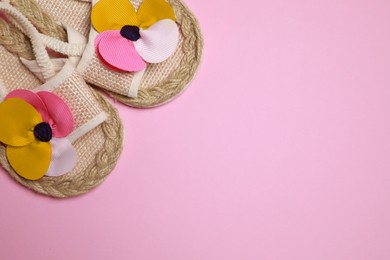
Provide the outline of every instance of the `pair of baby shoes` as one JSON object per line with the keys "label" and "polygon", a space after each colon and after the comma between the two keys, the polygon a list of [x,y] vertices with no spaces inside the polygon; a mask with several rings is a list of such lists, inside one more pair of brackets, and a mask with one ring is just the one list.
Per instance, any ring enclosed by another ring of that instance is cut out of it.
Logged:
{"label": "pair of baby shoes", "polygon": [[123,126],[117,111],[99,89],[115,99],[131,107],[144,108],[156,107],[168,102],[184,91],[198,69],[202,52],[202,37],[196,18],[180,0],[24,0],[6,0],[0,2],[0,120],[0,162],[6,171],[17,181],[28,188],[45,195],[56,197],[69,197],[85,193],[100,184],[114,168],[122,151],[124,136]]}

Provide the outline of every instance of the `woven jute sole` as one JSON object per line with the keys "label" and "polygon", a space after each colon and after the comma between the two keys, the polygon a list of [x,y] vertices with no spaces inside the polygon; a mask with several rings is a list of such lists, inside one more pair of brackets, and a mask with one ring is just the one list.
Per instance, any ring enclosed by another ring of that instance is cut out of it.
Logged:
{"label": "woven jute sole", "polygon": [[[180,0],[168,0],[175,12],[180,33],[180,40],[178,49],[174,55],[168,60],[159,64],[149,64],[139,89],[138,98],[130,98],[123,94],[120,90],[123,86],[115,87],[112,86],[112,79],[105,78],[92,70],[85,73],[86,80],[98,87],[104,86],[105,91],[109,88],[109,93],[119,101],[129,106],[140,108],[156,107],[166,103],[172,100],[185,90],[195,75],[201,61],[203,46],[203,38],[196,18],[185,4]],[[70,25],[82,33],[87,37],[90,27],[90,16],[91,6],[90,1],[66,0],[36,0],[11,0],[11,3],[32,21],[32,23],[44,33],[62,40],[66,40],[66,33],[64,28],[58,24],[62,22]],[[132,4],[137,8],[143,2],[140,0],[131,0]]]}
{"label": "woven jute sole", "polygon": [[[0,145],[0,162],[5,170],[19,183],[28,188],[44,195],[61,198],[70,197],[86,193],[100,184],[101,184],[114,168],[120,156],[123,146],[124,135],[123,126],[117,111],[106,98],[94,91],[89,91],[93,100],[90,102],[97,102],[101,108],[108,116],[107,120],[76,141],[74,145],[77,151],[80,160],[72,171],[60,177],[48,177],[46,176],[39,180],[31,181],[25,179],[16,174],[6,159],[6,150],[4,145]],[[43,84],[20,63],[18,56],[10,53],[2,46],[0,46],[0,77],[10,89],[21,88],[33,89],[33,88]],[[15,44],[22,42],[20,39],[10,38],[10,40],[14,39]],[[82,108],[78,108],[79,115],[83,113]],[[7,38],[0,34],[0,39]],[[11,32],[3,27],[3,31]]]}

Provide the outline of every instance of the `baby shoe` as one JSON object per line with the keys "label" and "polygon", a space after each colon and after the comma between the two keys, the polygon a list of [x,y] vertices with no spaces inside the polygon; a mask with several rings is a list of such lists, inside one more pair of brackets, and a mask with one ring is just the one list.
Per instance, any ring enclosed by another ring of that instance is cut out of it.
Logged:
{"label": "baby shoe", "polygon": [[[75,62],[71,59],[63,60],[62,68],[58,70],[59,65],[53,64],[37,30],[18,10],[4,2],[0,2],[0,9],[2,16],[0,23],[0,120],[3,126],[0,130],[0,162],[4,169],[18,182],[28,188],[45,195],[64,198],[79,195],[87,192],[103,182],[116,165],[122,150],[123,142],[123,127],[116,109],[102,96],[91,89],[85,82],[75,68]],[[33,58],[40,70],[38,77],[27,69],[20,60],[20,57]],[[6,12],[8,20],[3,16]]]}

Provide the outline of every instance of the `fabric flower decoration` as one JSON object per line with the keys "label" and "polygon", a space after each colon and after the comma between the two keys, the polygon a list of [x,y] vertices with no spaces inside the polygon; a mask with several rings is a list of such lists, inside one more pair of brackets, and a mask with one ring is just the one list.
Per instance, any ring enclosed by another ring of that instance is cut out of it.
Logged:
{"label": "fabric flower decoration", "polygon": [[97,55],[102,63],[113,70],[132,72],[140,71],[146,68],[146,63],[159,63],[164,61],[173,54],[177,46],[179,38],[179,32],[174,12],[171,6],[164,0],[144,0],[137,13],[129,0],[101,0],[92,8],[91,21],[96,31],[100,33],[95,40],[95,47]]}
{"label": "fabric flower decoration", "polygon": [[9,162],[15,172],[26,179],[33,180],[37,180],[45,176],[60,176],[70,171],[75,165],[77,161],[77,154],[74,148],[68,139],[64,138],[72,132],[74,127],[74,120],[70,109],[62,99],[52,93],[43,91],[35,93],[31,91],[22,89],[13,91],[6,96],[5,101],[0,104],[0,121],[3,125],[0,129],[0,141],[6,145],[6,155]]}

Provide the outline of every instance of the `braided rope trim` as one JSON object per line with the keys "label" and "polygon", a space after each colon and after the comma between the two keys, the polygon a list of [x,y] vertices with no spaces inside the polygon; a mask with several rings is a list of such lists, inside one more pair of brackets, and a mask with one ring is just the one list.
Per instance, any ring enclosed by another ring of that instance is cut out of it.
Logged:
{"label": "braided rope trim", "polygon": [[28,38],[19,30],[13,25],[8,23],[0,18],[0,44],[5,47],[8,51],[26,59],[33,60],[34,56],[31,44]]}
{"label": "braided rope trim", "polygon": [[27,17],[42,33],[67,42],[67,34],[65,28],[58,23],[55,22],[51,16],[44,11],[42,9],[37,2],[29,0],[11,0],[10,3]]}
{"label": "braided rope trim", "polygon": [[123,148],[124,134],[124,128],[119,116],[118,112],[105,97],[94,91],[94,95],[101,106],[108,116],[108,118],[101,126],[105,139],[103,149],[96,155],[95,159],[87,168],[84,172],[77,173],[70,176],[68,174],[58,177],[43,177],[42,179],[35,181],[30,181],[23,178],[16,174],[6,159],[6,151],[5,146],[0,146],[0,162],[5,170],[18,182],[26,187],[39,193],[45,195],[59,198],[63,198],[75,196],[83,194],[91,190],[101,184],[114,168],[119,158]]}
{"label": "braided rope trim", "polygon": [[[114,97],[121,102],[129,106],[141,108],[155,107],[167,103],[184,91],[195,75],[201,61],[203,46],[203,39],[198,22],[196,18],[185,4],[180,0],[168,0],[175,12],[180,31],[184,39],[183,44],[184,56],[178,69],[169,76],[166,80],[155,85],[140,89],[137,98],[132,98],[108,91],[110,95]],[[66,35],[64,28],[58,25],[34,0],[11,0],[11,3],[29,18],[34,25],[41,31],[48,35],[56,38],[63,39]],[[145,74],[149,73],[147,68]]]}

